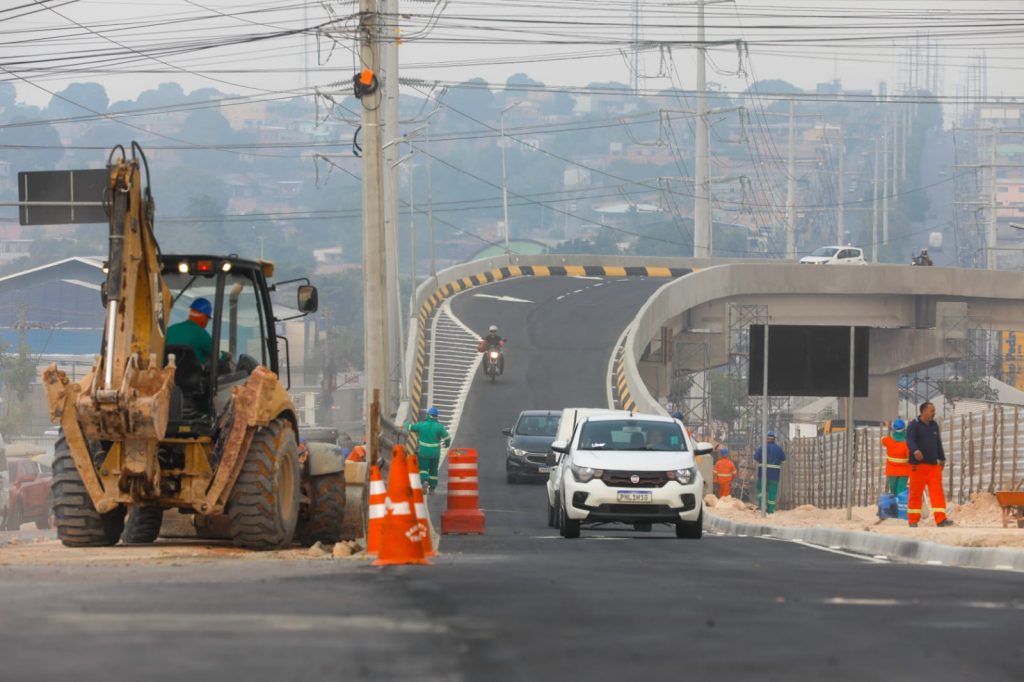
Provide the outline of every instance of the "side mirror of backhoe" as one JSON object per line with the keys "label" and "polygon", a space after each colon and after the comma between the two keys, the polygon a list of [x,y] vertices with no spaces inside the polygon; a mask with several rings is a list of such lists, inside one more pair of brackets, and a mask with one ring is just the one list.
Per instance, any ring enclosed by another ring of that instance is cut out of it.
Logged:
{"label": "side mirror of backhoe", "polygon": [[312,285],[303,285],[298,287],[297,296],[297,307],[300,312],[305,313],[312,313],[317,311],[318,307],[318,292],[316,287]]}

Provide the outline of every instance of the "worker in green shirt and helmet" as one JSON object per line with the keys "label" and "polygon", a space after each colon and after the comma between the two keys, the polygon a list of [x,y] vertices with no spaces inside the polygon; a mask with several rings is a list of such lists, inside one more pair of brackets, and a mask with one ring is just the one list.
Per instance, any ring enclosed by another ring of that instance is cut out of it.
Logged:
{"label": "worker in green shirt and helmet", "polygon": [[212,351],[212,339],[206,328],[213,313],[211,302],[204,298],[196,298],[190,306],[188,319],[168,327],[166,335],[166,344],[171,345],[184,345],[193,349],[201,364],[205,365]]}
{"label": "worker in green shirt and helmet", "polygon": [[440,461],[440,446],[449,447],[451,443],[451,437],[446,428],[438,420],[439,412],[437,408],[432,406],[427,411],[427,418],[414,424],[406,424],[407,430],[418,435],[417,456],[424,490],[431,494],[435,492],[438,482],[438,472]]}

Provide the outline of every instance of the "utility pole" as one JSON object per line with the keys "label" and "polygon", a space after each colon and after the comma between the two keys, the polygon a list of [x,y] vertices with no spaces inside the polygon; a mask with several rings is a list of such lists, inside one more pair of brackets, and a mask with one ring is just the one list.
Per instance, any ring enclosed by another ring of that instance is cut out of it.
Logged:
{"label": "utility pole", "polygon": [[519,105],[522,101],[517,101],[502,109],[499,116],[500,122],[500,135],[502,178],[503,206],[504,224],[504,252],[506,257],[510,256],[510,230],[508,198],[506,154],[507,138],[505,137],[504,126],[504,115],[511,109]]}
{"label": "utility pole", "polygon": [[837,245],[841,245],[845,243],[846,233],[845,226],[845,142],[840,132],[840,137],[838,145],[839,160],[838,175],[837,181],[838,185],[837,226],[838,236]]}
{"label": "utility pole", "polygon": [[387,265],[383,194],[384,178],[381,119],[383,100],[383,94],[379,85],[380,63],[379,17],[375,0],[360,0],[359,32],[361,66],[372,73],[378,85],[374,92],[363,95],[361,118],[363,134],[363,191],[362,202],[363,224],[364,342],[365,381],[364,396],[365,415],[370,418],[374,394],[379,393],[381,404],[390,407],[389,338],[388,332]]}
{"label": "utility pole", "polygon": [[[384,108],[383,132],[384,148],[384,207],[387,272],[387,307],[389,328],[395,336],[396,343],[391,344],[389,356],[390,382],[397,388],[396,396],[403,392],[402,361],[403,336],[400,264],[398,250],[399,196],[397,159],[400,145],[391,143],[399,137],[399,68],[398,45],[398,0],[379,0],[383,23],[387,30],[382,41]],[[390,411],[395,405],[384,402],[385,411]]]}
{"label": "utility pole", "polygon": [[[436,279],[437,272],[436,267],[436,259],[435,236],[433,218],[432,175],[432,159],[431,152],[428,151],[426,164],[427,178],[427,195],[428,207],[427,211],[428,219],[428,233],[430,245],[430,273],[431,277]],[[430,149],[430,137],[429,128],[430,124],[429,119],[425,125],[424,139],[426,147]]]}
{"label": "utility pole", "polygon": [[795,160],[795,100],[789,99],[789,118],[787,162],[787,222],[786,257],[790,260],[795,259],[795,221],[796,217],[795,204],[796,183]]}
{"label": "utility pole", "polygon": [[997,216],[997,171],[996,167],[998,132],[996,128],[991,129],[991,144],[989,174],[990,185],[989,190],[989,205],[987,251],[987,269],[996,269],[997,264],[996,254],[998,221]]}
{"label": "utility pole", "polygon": [[874,168],[872,188],[872,263],[878,263],[878,257],[877,259],[879,243],[878,239],[879,215],[879,145],[877,140],[874,141]]}
{"label": "utility pole", "polygon": [[889,171],[888,134],[888,127],[889,125],[888,114],[884,118],[882,139],[883,149],[882,155],[883,159],[882,188],[882,244],[887,245],[889,240],[889,215],[888,211],[889,195],[889,183],[888,185]]}
{"label": "utility pole", "polygon": [[913,119],[910,107],[904,107],[904,123],[901,149],[900,176],[901,181],[906,182],[907,176],[907,161],[908,139],[912,131],[913,125]]}
{"label": "utility pole", "polygon": [[709,157],[709,123],[707,118],[706,91],[705,0],[697,0],[698,23],[697,30],[697,114],[696,122],[694,236],[693,254],[694,258],[710,258],[712,253],[711,195]]}
{"label": "utility pole", "polygon": [[899,114],[892,116],[893,144],[892,149],[891,184],[891,194],[894,199],[898,193],[899,165],[900,135],[900,117]]}

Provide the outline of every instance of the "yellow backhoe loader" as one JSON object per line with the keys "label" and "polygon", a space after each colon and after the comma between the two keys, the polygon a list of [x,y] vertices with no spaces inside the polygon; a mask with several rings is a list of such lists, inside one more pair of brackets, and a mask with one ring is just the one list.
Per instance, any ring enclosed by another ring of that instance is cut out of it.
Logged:
{"label": "yellow backhoe loader", "polygon": [[[267,284],[274,265],[232,256],[162,255],[154,235],[154,206],[146,158],[135,142],[130,153],[118,145],[108,158],[109,182],[104,198],[110,221],[107,277],[101,291],[105,325],[102,348],[89,375],[75,384],[54,363],[41,374],[53,421],[63,429],[55,448],[53,502],[58,537],[69,547],[153,542],[159,534],[164,509],[194,514],[197,529],[221,529],[240,547],[265,550],[288,546],[293,540],[335,542],[339,537],[346,505],[341,452],[321,447],[300,455],[297,411],[279,375],[282,360],[287,358],[287,338],[279,335],[270,293],[286,285],[297,285],[297,308],[289,319],[317,311],[317,290],[305,279]],[[181,323],[189,324],[191,309],[206,309],[206,327],[187,328],[186,343],[167,338],[169,327]]]}

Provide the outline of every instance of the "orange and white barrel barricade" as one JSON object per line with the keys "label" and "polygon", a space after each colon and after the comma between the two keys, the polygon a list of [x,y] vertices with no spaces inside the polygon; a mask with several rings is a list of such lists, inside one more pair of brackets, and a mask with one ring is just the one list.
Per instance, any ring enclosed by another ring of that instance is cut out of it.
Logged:
{"label": "orange and white barrel barricade", "polygon": [[424,557],[432,557],[437,555],[432,540],[429,514],[423,492],[420,469],[416,455],[411,452],[406,457],[409,480],[412,491],[413,509],[422,537]]}
{"label": "orange and white barrel barricade", "polygon": [[447,510],[442,516],[441,529],[443,534],[484,534],[485,517],[479,506],[478,461],[478,453],[472,448],[452,448],[448,454],[448,475]]}
{"label": "orange and white barrel barricade", "polygon": [[372,565],[377,566],[413,564],[428,564],[423,552],[422,531],[413,510],[413,496],[404,449],[400,446],[394,446],[387,490],[388,506],[383,525],[378,559]]}
{"label": "orange and white barrel barricade", "polygon": [[381,476],[380,468],[374,464],[371,468],[368,495],[367,533],[367,554],[376,555],[379,551],[383,524],[387,508],[387,491]]}

